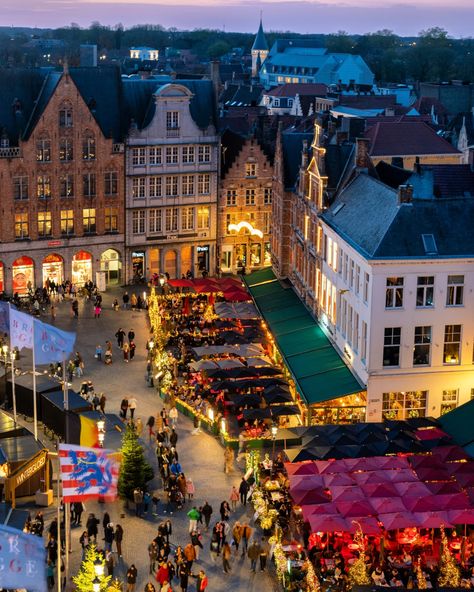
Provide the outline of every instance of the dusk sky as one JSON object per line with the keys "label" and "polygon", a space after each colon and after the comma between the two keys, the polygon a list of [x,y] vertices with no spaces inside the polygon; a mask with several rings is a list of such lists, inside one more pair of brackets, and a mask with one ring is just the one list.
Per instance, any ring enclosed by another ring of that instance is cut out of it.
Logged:
{"label": "dusk sky", "polygon": [[473,0],[379,0],[327,0],[323,1],[273,0],[256,2],[252,0],[172,0],[168,3],[154,0],[1,0],[0,25],[56,27],[74,22],[87,28],[93,20],[110,26],[120,22],[127,27],[135,24],[150,23],[181,29],[210,28],[250,32],[256,31],[260,10],[262,10],[265,30],[289,30],[302,33],[326,33],[345,30],[351,33],[362,33],[388,28],[401,35],[415,35],[422,29],[437,25],[447,29],[450,35],[467,37],[474,35],[474,4]]}

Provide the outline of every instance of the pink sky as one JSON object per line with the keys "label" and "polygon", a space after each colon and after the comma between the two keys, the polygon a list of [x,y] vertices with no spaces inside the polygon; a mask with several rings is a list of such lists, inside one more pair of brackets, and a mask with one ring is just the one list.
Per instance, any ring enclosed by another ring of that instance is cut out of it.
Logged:
{"label": "pink sky", "polygon": [[1,0],[0,25],[51,27],[66,25],[75,22],[82,26],[87,26],[94,20],[111,26],[121,21],[126,26],[142,23],[151,23],[180,29],[211,28],[250,32],[257,31],[260,10],[263,10],[264,28],[268,30],[289,30],[302,33],[326,33],[345,30],[351,33],[362,33],[388,28],[401,35],[416,35],[420,30],[435,26],[441,26],[454,36],[469,36],[473,35],[474,3],[470,0],[388,0],[272,0],[256,2],[252,0],[171,0],[167,3],[159,0]]}

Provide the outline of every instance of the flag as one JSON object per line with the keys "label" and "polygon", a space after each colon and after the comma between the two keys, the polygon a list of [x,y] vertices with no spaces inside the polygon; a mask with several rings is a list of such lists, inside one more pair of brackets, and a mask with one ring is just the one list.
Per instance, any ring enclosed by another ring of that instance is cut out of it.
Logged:
{"label": "flag", "polygon": [[97,448],[90,448],[68,444],[59,444],[59,451],[60,467],[63,489],[63,498],[65,503],[103,498],[107,501],[114,501],[117,496],[117,489],[119,469],[119,462],[114,451]]}
{"label": "flag", "polygon": [[9,312],[10,306],[8,302],[0,301],[0,334],[3,336],[5,333],[10,334],[10,327]]}
{"label": "flag", "polygon": [[99,445],[98,433],[99,433],[96,421],[81,414],[79,417],[80,419],[80,445],[88,447],[98,447]]}
{"label": "flag", "polygon": [[51,362],[61,362],[73,351],[77,333],[64,331],[35,319],[34,343],[35,353],[35,360],[36,364],[47,364]]}
{"label": "flag", "polygon": [[31,315],[18,311],[12,307],[10,310],[10,332],[11,348],[18,347],[19,351],[23,348],[33,349],[34,319]]}
{"label": "flag", "polygon": [[0,529],[0,584],[3,589],[24,589],[34,592],[47,592],[46,573],[46,556],[42,538],[21,531],[1,524]]}

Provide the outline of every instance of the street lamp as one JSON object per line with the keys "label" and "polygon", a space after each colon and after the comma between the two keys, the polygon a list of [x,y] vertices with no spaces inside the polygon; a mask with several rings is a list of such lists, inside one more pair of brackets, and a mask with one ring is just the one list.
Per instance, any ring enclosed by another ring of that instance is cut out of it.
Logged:
{"label": "street lamp", "polygon": [[208,416],[210,421],[213,422],[214,422],[214,410],[211,408],[209,408],[208,411]]}
{"label": "street lamp", "polygon": [[93,592],[100,592],[101,582],[97,576],[93,581],[92,584],[92,588]]}
{"label": "street lamp", "polygon": [[272,447],[272,463],[274,462],[275,452],[275,443],[278,430],[278,428],[276,424],[274,422],[271,427]]}
{"label": "street lamp", "polygon": [[105,572],[104,565],[103,561],[99,558],[98,557],[94,563],[94,572],[97,577],[97,578],[102,577],[103,577]]}
{"label": "street lamp", "polygon": [[[105,438],[105,420],[101,419],[97,421],[98,435],[99,447],[103,447],[104,442]],[[103,565],[102,568],[103,570]]]}

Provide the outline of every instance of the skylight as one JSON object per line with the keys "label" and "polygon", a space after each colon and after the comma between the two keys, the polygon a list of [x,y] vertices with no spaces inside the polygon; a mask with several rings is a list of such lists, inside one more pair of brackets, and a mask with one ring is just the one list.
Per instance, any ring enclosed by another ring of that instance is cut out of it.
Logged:
{"label": "skylight", "polygon": [[438,254],[438,251],[435,239],[433,234],[421,234],[426,255],[434,255]]}

